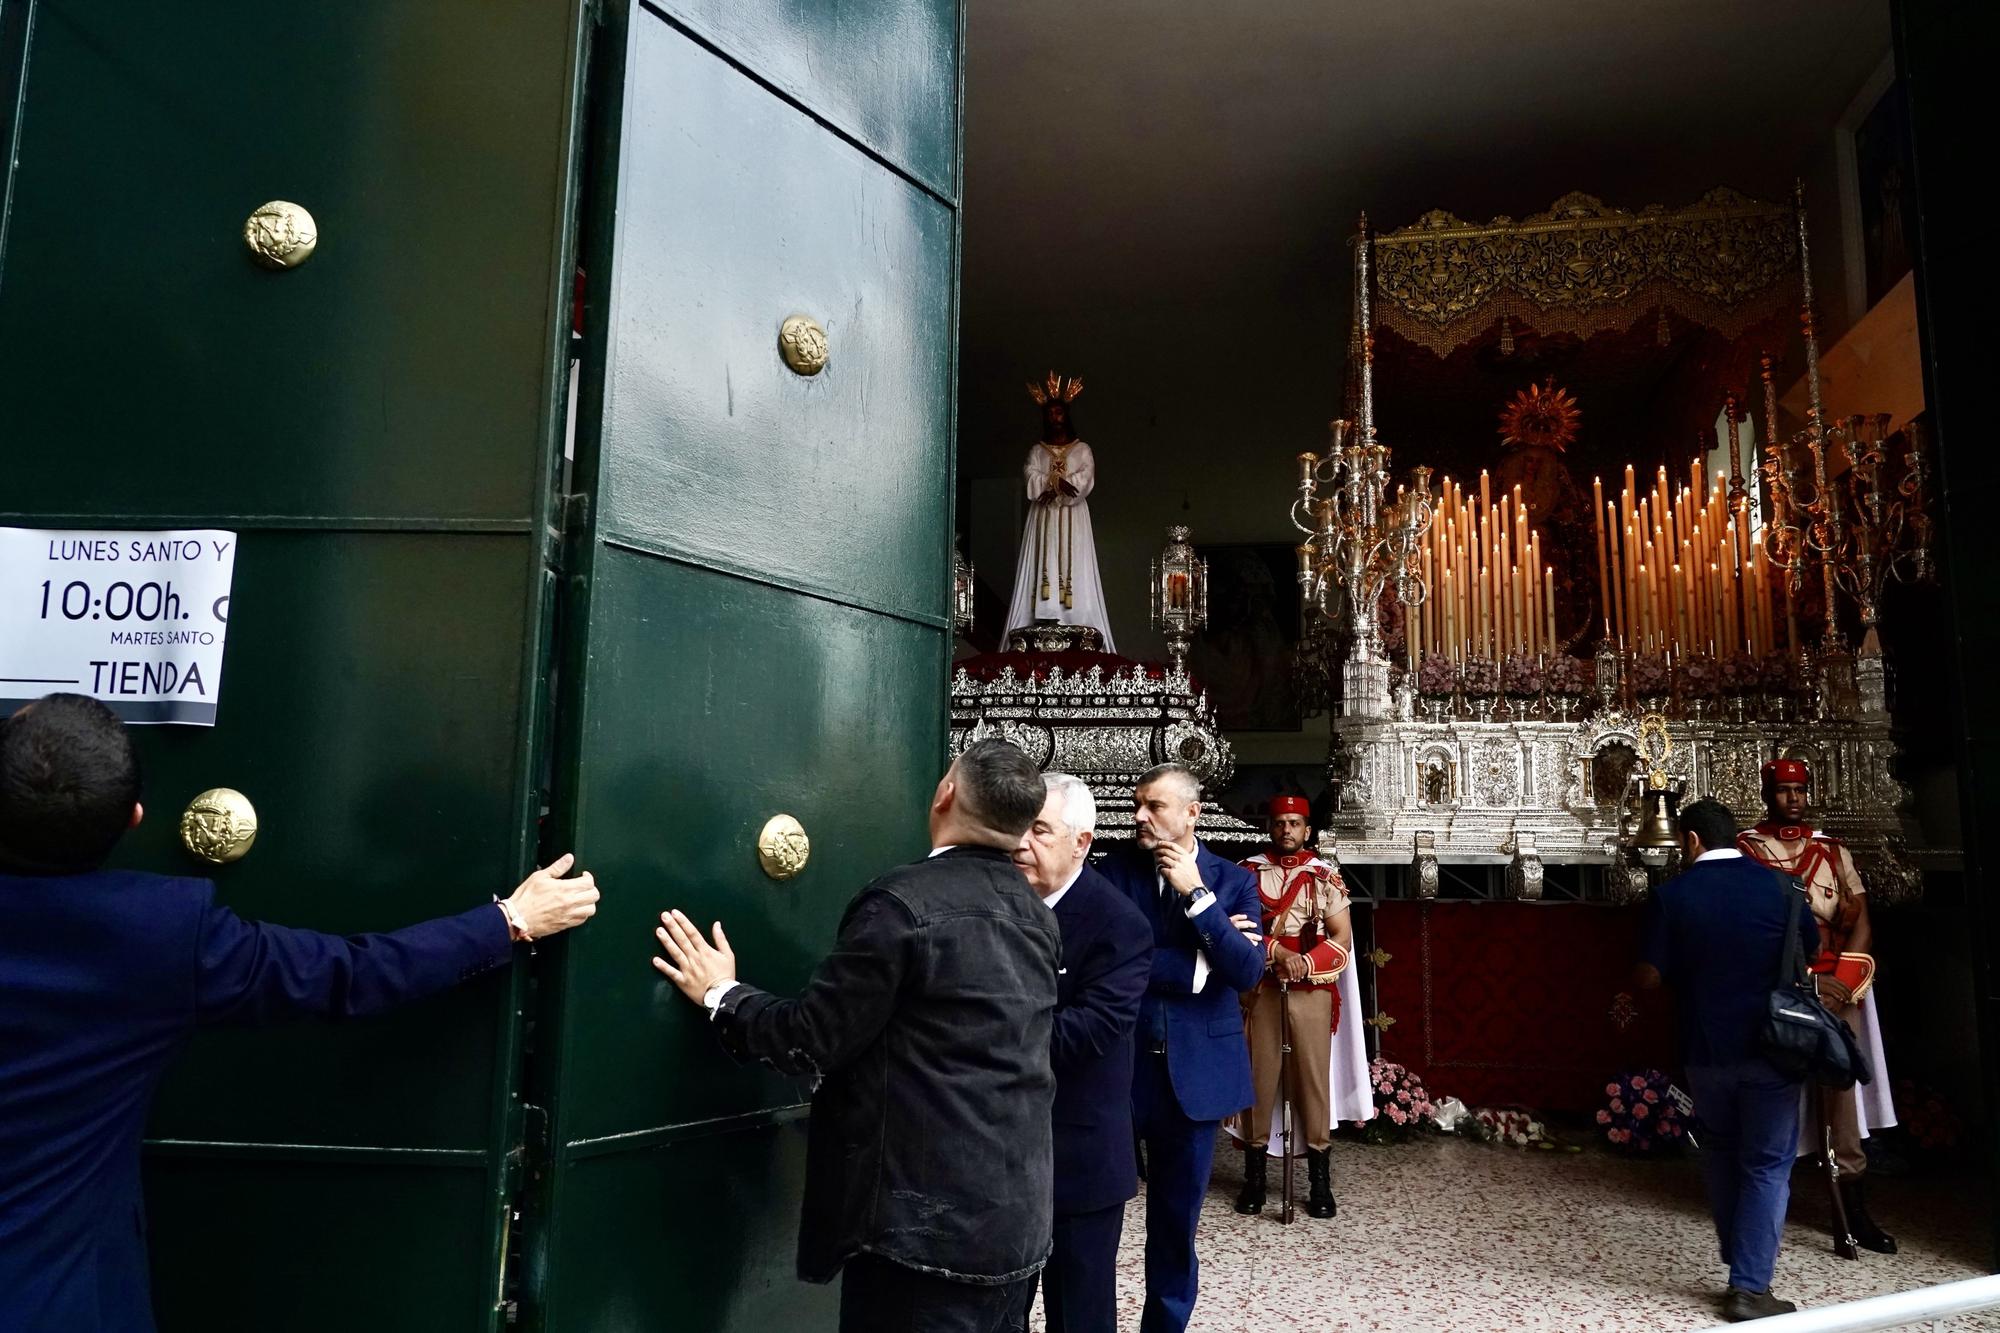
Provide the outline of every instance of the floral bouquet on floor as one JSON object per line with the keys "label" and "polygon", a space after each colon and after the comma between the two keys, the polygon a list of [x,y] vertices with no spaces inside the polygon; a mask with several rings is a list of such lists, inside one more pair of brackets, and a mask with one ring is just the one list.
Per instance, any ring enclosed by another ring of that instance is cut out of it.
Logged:
{"label": "floral bouquet on floor", "polygon": [[1961,1126],[1957,1115],[1948,1102],[1933,1090],[1908,1079],[1897,1079],[1894,1086],[1895,1109],[1908,1142],[1921,1151],[1942,1154],[1955,1150],[1961,1142]]}
{"label": "floral bouquet on floor", "polygon": [[1485,1131],[1484,1140],[1516,1147],[1525,1147],[1550,1141],[1546,1125],[1534,1117],[1530,1111],[1518,1108],[1482,1107],[1473,1111],[1473,1117]]}
{"label": "floral bouquet on floor", "polygon": [[1596,1121],[1612,1145],[1632,1153],[1653,1154],[1675,1151],[1685,1142],[1689,1123],[1681,1105],[1683,1097],[1663,1072],[1653,1069],[1626,1072],[1605,1085],[1608,1106],[1596,1112]]}
{"label": "floral bouquet on floor", "polygon": [[1378,1058],[1370,1065],[1370,1080],[1374,1097],[1375,1115],[1364,1127],[1364,1139],[1375,1143],[1405,1140],[1418,1130],[1435,1127],[1435,1105],[1420,1080],[1403,1065]]}

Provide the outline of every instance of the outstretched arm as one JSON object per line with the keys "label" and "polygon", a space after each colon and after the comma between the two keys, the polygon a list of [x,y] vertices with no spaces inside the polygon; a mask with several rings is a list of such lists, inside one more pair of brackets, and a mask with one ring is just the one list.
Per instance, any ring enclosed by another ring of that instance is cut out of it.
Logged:
{"label": "outstretched arm", "polygon": [[789,1000],[735,981],[735,961],[720,923],[715,924],[712,947],[679,911],[664,914],[659,936],[668,958],[652,961],[691,1001],[704,1003],[711,989],[726,986],[711,1014],[724,1049],[737,1061],[760,1061],[788,1075],[816,1075],[840,1068],[875,1039],[890,1020],[899,988],[912,967],[910,921],[902,906],[884,893],[867,893],[848,909],[832,952],[819,964],[800,996]]}
{"label": "outstretched arm", "polygon": [[589,918],[600,895],[590,874],[563,877],[575,858],[565,855],[545,870],[535,872],[501,905],[487,903],[459,914],[384,933],[341,936],[244,920],[227,908],[210,906],[204,914],[197,951],[196,1021],[246,1024],[313,1016],[348,1018],[374,1015],[437,992],[502,965],[510,955],[516,922],[534,939],[555,934]]}

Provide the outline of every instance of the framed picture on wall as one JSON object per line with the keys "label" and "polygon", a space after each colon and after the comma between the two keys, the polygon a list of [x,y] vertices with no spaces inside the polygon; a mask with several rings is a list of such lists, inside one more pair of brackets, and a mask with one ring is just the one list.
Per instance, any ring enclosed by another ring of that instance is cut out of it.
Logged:
{"label": "framed picture on wall", "polygon": [[1189,668],[1215,705],[1219,725],[1226,731],[1298,731],[1304,719],[1293,680],[1293,658],[1303,626],[1294,547],[1284,543],[1203,545],[1196,549],[1209,563],[1209,626],[1190,647]]}
{"label": "framed picture on wall", "polygon": [[1915,201],[1906,94],[1891,59],[1886,59],[1857,93],[1836,129],[1834,137],[1839,186],[1849,320],[1857,319],[1883,299],[1911,270],[1915,230]]}
{"label": "framed picture on wall", "polygon": [[1866,302],[1871,308],[1911,270],[1911,210],[1915,194],[1908,151],[1908,123],[1903,84],[1894,81],[1854,131],[1854,156],[1862,241]]}

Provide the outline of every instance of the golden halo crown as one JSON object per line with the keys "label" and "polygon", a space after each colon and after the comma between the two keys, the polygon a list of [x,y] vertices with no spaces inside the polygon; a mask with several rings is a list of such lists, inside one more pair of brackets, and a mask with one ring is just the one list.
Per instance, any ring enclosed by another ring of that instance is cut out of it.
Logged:
{"label": "golden halo crown", "polygon": [[1516,393],[1512,401],[1499,414],[1500,430],[1504,446],[1543,446],[1562,452],[1577,439],[1582,415],[1576,399],[1566,390],[1555,386],[1552,375],[1541,385],[1532,385]]}
{"label": "golden halo crown", "polygon": [[1080,376],[1065,377],[1052,370],[1047,373],[1044,383],[1038,385],[1033,380],[1027,383],[1028,396],[1038,405],[1043,405],[1052,400],[1067,403],[1073,401],[1082,392],[1083,382]]}

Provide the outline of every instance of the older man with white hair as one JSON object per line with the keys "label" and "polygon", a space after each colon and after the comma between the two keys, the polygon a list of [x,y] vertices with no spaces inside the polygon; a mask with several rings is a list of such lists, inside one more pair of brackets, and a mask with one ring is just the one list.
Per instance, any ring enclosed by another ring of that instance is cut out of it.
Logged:
{"label": "older man with white hair", "polygon": [[1063,939],[1051,1049],[1057,1088],[1052,1112],[1054,1147],[1054,1247],[1041,1279],[1048,1333],[1112,1333],[1116,1326],[1115,1268],[1125,1204],[1137,1191],[1130,1097],[1135,1026],[1151,970],[1152,926],[1133,903],[1087,864],[1096,821],[1095,800],[1086,784],[1067,773],[1045,773],[1046,801],[1014,854],[1015,862],[1044,903],[1054,911]]}

